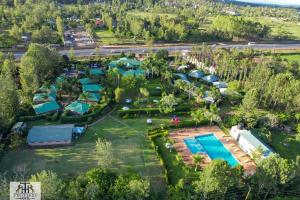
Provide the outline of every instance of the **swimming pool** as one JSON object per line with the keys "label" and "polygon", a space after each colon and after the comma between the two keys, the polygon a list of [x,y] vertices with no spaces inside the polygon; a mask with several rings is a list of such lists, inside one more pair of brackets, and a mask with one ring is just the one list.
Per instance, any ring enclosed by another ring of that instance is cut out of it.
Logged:
{"label": "swimming pool", "polygon": [[226,149],[222,142],[213,134],[208,134],[206,135],[197,136],[194,138],[188,138],[184,140],[185,142],[192,154],[201,153],[206,152],[212,160],[221,159],[227,161],[230,166],[233,167],[238,165],[239,163],[234,157],[228,149]]}

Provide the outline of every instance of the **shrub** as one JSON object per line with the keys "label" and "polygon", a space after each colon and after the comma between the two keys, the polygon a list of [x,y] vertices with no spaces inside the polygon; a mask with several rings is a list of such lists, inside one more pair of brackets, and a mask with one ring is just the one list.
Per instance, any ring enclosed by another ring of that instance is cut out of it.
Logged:
{"label": "shrub", "polygon": [[224,123],[224,126],[228,128],[232,128],[231,127],[238,124],[241,120],[238,116],[234,115],[226,117],[225,117],[224,121],[223,119]]}
{"label": "shrub", "polygon": [[33,116],[21,116],[17,119],[20,119],[18,120],[23,122],[34,121],[44,119],[46,119],[46,115],[37,115]]}
{"label": "shrub", "polygon": [[5,144],[1,143],[0,144],[0,159],[1,157],[2,156],[4,152]]}
{"label": "shrub", "polygon": [[56,121],[59,117],[60,113],[58,112],[54,113],[51,117],[51,121]]}
{"label": "shrub", "polygon": [[24,145],[25,143],[25,139],[20,135],[16,134],[12,134],[10,137],[10,143],[9,147],[10,149],[15,150]]}
{"label": "shrub", "polygon": [[[136,109],[124,110],[120,110],[119,113],[119,117],[124,118],[130,118],[137,117],[141,115],[145,115],[152,116],[156,114],[161,114],[159,108],[144,108],[142,109]],[[187,115],[190,110],[190,106],[179,106],[181,107],[176,107],[174,111],[171,113],[178,115]]]}
{"label": "shrub", "polygon": [[149,96],[156,97],[161,97],[161,92],[162,94],[161,90],[149,90]]}

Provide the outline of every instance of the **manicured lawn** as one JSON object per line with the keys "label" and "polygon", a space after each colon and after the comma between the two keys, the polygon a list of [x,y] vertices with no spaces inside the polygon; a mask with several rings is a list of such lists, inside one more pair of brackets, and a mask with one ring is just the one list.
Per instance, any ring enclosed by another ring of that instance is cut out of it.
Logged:
{"label": "manicured lawn", "polygon": [[96,34],[98,38],[101,45],[106,45],[111,44],[109,45],[126,44],[143,44],[144,42],[144,40],[136,39],[138,40],[136,40],[132,38],[119,38],[115,37],[114,33],[108,30],[104,30],[100,29],[102,30],[96,30]]}

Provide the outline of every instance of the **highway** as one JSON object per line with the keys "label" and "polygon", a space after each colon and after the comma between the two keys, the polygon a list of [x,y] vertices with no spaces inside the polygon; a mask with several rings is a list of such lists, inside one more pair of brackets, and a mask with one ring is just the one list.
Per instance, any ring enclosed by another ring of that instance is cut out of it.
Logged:
{"label": "highway", "polygon": [[[190,51],[196,46],[190,45],[175,45],[171,46],[151,46],[153,47],[141,46],[135,47],[109,46],[99,47],[97,51],[101,55],[110,55],[119,54],[123,52],[126,53],[141,53],[154,52],[160,49],[165,49],[169,51],[169,53],[172,53],[186,51]],[[270,50],[291,49],[300,49],[300,42],[299,44],[295,43],[287,44],[250,44],[252,45],[244,44],[225,44],[217,43],[219,44],[209,45],[213,48],[234,48],[241,49],[250,48],[258,50]],[[74,53],[76,57],[79,57],[94,56],[96,53],[95,49],[74,49]],[[17,52],[15,53],[14,54],[16,59],[20,59],[24,52]],[[58,52],[62,55],[69,55],[69,50],[61,50]]]}

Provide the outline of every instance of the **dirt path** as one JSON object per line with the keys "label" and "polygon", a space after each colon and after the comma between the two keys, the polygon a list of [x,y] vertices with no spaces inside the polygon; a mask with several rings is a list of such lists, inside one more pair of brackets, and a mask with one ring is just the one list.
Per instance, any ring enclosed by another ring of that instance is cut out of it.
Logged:
{"label": "dirt path", "polygon": [[99,123],[105,118],[108,116],[111,116],[111,113],[115,111],[116,108],[113,108],[110,112],[106,114],[96,121],[88,125],[89,127],[92,126],[93,126]]}

